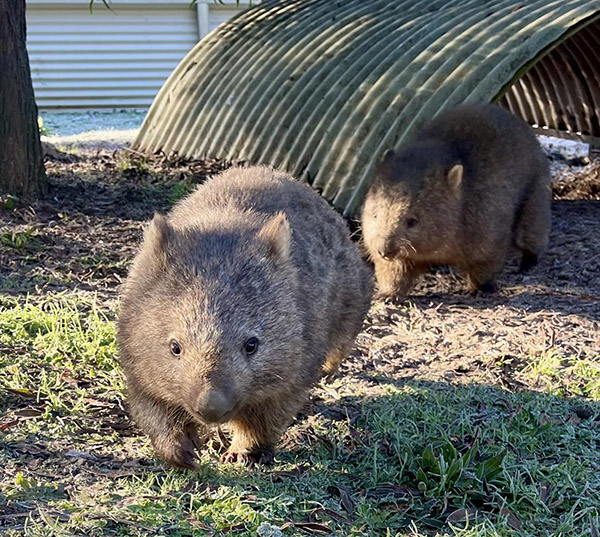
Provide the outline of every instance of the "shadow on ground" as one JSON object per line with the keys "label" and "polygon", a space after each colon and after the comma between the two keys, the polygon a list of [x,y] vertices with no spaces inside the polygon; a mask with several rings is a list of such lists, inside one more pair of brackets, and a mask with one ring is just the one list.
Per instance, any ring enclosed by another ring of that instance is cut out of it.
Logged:
{"label": "shadow on ground", "polygon": [[[220,454],[218,444],[207,446],[199,472],[177,472],[151,459],[144,440],[132,428],[127,435],[111,433],[113,418],[110,411],[95,415],[95,431],[55,426],[53,417],[32,416],[28,419],[40,421],[38,432],[24,435],[8,427],[0,442],[0,457],[9,476],[28,476],[0,496],[0,527],[19,528],[26,519],[39,519],[40,513],[50,512],[58,527],[68,528],[80,518],[90,516],[104,522],[106,536],[121,531],[140,520],[136,513],[161,521],[160,527],[149,527],[147,535],[157,534],[171,523],[191,530],[195,527],[251,535],[257,520],[318,534],[333,531],[345,534],[374,535],[389,530],[408,531],[413,523],[424,534],[465,525],[467,516],[472,523],[490,524],[499,530],[518,530],[520,535],[550,534],[559,528],[583,536],[598,515],[600,488],[597,453],[600,437],[600,403],[590,401],[572,400],[525,390],[515,394],[501,388],[479,384],[458,386],[442,382],[422,382],[387,378],[363,395],[351,376],[319,389],[305,412],[285,434],[273,469],[250,469],[216,463]],[[236,497],[241,504],[225,522],[217,500]],[[14,412],[16,399],[4,400],[2,412]],[[75,414],[62,416],[62,420],[77,422],[84,417]],[[96,499],[90,505],[84,501],[92,493]],[[294,504],[294,497],[305,498],[301,504]]]}

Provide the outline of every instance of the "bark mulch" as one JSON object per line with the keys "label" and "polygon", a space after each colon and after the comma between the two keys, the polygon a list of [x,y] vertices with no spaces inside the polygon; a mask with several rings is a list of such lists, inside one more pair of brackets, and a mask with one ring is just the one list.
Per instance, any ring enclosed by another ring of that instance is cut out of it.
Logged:
{"label": "bark mulch", "polygon": [[[600,357],[600,159],[589,165],[574,171],[563,166],[555,176],[552,231],[549,248],[537,267],[526,275],[518,274],[516,259],[510,259],[500,279],[500,292],[494,296],[474,297],[467,294],[463,280],[448,268],[439,268],[423,278],[407,302],[388,300],[375,302],[351,359],[342,368],[375,384],[381,376],[414,377],[455,382],[483,381],[513,387],[536,384],[522,373],[530,368],[531,362],[555,354],[565,360],[583,356]],[[87,151],[74,155],[58,153],[48,156],[46,165],[50,183],[50,194],[35,204],[0,210],[0,293],[14,295],[44,295],[66,290],[97,293],[98,300],[114,307],[117,293],[141,237],[142,224],[157,211],[165,211],[196,184],[225,168],[224,162],[174,160],[158,156],[150,158],[127,151]]]}

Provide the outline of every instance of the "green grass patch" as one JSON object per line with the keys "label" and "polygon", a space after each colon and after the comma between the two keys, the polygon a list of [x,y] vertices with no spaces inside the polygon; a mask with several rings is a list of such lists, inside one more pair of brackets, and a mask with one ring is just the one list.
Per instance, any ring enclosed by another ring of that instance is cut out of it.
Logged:
{"label": "green grass patch", "polygon": [[531,379],[545,384],[547,390],[553,393],[568,396],[575,396],[588,397],[596,401],[600,401],[600,357],[587,354],[583,351],[580,355],[566,358],[553,351],[549,351],[534,359],[526,370],[526,375]]}
{"label": "green grass patch", "polygon": [[[81,535],[92,536],[282,536],[333,535],[342,537],[456,535],[461,537],[556,536],[590,537],[600,526],[600,407],[592,390],[587,388],[586,417],[580,417],[562,394],[576,392],[573,385],[557,394],[526,391],[511,393],[498,387],[384,379],[361,394],[358,378],[338,378],[334,384],[318,390],[317,412],[294,423],[286,433],[272,469],[252,469],[219,463],[222,448],[215,442],[206,446],[198,472],[179,472],[155,460],[147,439],[129,426],[124,413],[123,377],[118,369],[114,312],[99,306],[93,298],[62,294],[40,301],[0,298],[0,518],[0,532],[7,537]],[[579,367],[564,383],[595,379],[594,367]]]}
{"label": "green grass patch", "polygon": [[[77,298],[63,294],[48,298],[38,303],[7,298],[0,298],[0,346],[7,351],[0,354],[0,389],[3,395],[1,402],[3,412],[11,411],[11,405],[15,404],[19,407],[33,402],[42,416],[48,419],[47,425],[58,430],[69,425],[69,420],[61,422],[61,417],[86,416],[87,405],[86,401],[97,397],[114,401],[122,398],[123,378],[117,366],[117,358],[114,322],[96,306],[94,299]],[[39,419],[25,421],[22,431],[36,433],[45,426]]]}
{"label": "green grass patch", "polygon": [[144,198],[150,200],[163,200],[170,205],[172,205],[194,191],[197,185],[190,179],[183,179],[179,181],[154,182],[146,181],[141,183],[141,186]]}
{"label": "green grass patch", "polygon": [[22,231],[7,231],[0,233],[0,244],[18,250],[35,248],[40,244],[37,238],[37,229],[30,227]]}

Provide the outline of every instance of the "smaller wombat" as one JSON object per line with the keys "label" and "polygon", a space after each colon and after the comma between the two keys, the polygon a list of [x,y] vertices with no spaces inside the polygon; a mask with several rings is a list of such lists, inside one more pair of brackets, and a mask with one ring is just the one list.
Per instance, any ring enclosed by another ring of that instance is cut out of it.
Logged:
{"label": "smaller wombat", "polygon": [[379,167],[364,204],[362,219],[364,243],[374,264],[380,296],[405,295],[419,275],[428,270],[430,264],[456,265],[467,273],[471,291],[493,292],[496,288],[495,279],[502,269],[511,244],[522,251],[521,270],[525,271],[535,265],[548,240],[550,225],[551,186],[547,160],[529,126],[503,109],[493,105],[473,105],[459,107],[443,113],[425,128],[409,143],[399,148],[398,152],[388,151]]}
{"label": "smaller wombat", "polygon": [[233,168],[205,182],[194,193],[177,204],[167,217],[156,215],[150,224],[123,289],[119,325],[121,362],[127,378],[130,412],[140,427],[149,435],[158,454],[172,466],[194,468],[199,439],[198,431],[206,425],[227,423],[233,434],[232,444],[224,459],[266,463],[272,460],[274,445],[307,398],[309,390],[323,374],[332,374],[348,353],[367,313],[372,293],[372,276],[351,239],[345,222],[315,191],[286,175],[266,167]]}

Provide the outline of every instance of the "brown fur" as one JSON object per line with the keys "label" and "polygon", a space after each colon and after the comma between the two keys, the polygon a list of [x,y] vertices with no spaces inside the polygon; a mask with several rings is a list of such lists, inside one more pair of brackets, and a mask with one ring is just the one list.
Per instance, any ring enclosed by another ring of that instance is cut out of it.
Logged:
{"label": "brown fur", "polygon": [[[167,218],[157,215],[146,231],[145,238],[123,289],[119,327],[121,362],[127,377],[130,411],[141,428],[149,435],[159,456],[178,467],[193,467],[199,440],[197,432],[212,422],[226,423],[234,435],[227,460],[247,457],[267,461],[282,433],[307,398],[310,389],[324,373],[332,373],[349,350],[367,312],[372,292],[371,276],[350,239],[345,222],[318,194],[290,177],[266,167],[233,168],[209,180],[174,208]],[[245,342],[255,336],[260,342],[255,354],[245,355]],[[171,344],[176,339],[182,354],[174,356]]]}
{"label": "brown fur", "polygon": [[522,252],[521,270],[526,270],[534,265],[547,244],[550,226],[551,187],[547,160],[529,126],[498,106],[488,105],[462,106],[444,113],[396,153],[388,152],[380,165],[375,179],[366,197],[362,218],[364,243],[374,264],[380,296],[405,295],[413,285],[417,277],[428,270],[431,264],[445,264],[457,266],[467,272],[470,290],[488,292],[495,290],[495,279],[502,269],[511,244]]}

